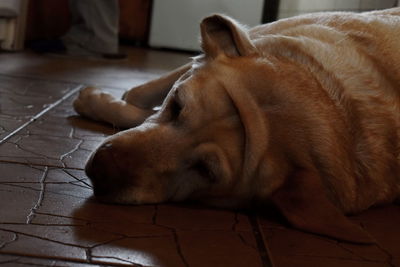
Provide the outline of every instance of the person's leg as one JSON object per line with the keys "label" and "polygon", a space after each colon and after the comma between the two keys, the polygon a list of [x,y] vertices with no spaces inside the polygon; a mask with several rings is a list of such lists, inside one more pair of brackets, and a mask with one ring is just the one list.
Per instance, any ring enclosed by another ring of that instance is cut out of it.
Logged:
{"label": "person's leg", "polygon": [[85,51],[89,54],[118,54],[118,34],[119,12],[118,0],[70,0],[70,8],[72,19],[72,24],[70,29],[62,39],[64,44],[67,48],[68,52],[73,53],[85,53]]}

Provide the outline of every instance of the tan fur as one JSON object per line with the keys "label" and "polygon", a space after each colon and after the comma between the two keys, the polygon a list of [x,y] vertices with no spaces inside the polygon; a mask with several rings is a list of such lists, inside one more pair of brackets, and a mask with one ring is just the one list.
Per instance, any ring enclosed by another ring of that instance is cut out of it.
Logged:
{"label": "tan fur", "polygon": [[[341,12],[312,14],[288,19],[246,30],[235,21],[225,16],[217,15],[206,18],[201,25],[204,55],[194,59],[191,68],[187,66],[127,93],[121,109],[125,111],[124,105],[137,105],[140,111],[119,118],[122,126],[134,126],[144,120],[143,124],[108,138],[87,164],[87,172],[94,184],[95,194],[106,200],[135,204],[196,199],[215,206],[236,207],[272,200],[295,227],[349,241],[368,243],[369,239],[363,237],[361,231],[343,218],[332,224],[332,218],[341,213],[355,213],[380,204],[390,203],[400,196],[400,7],[388,10],[358,14]],[[84,91],[75,103],[75,108],[82,114],[96,119],[108,103]],[[145,120],[154,105],[163,101],[161,110]],[[139,105],[140,99],[149,104]]]}
{"label": "tan fur", "polygon": [[[304,69],[311,74],[313,79],[318,84],[313,88],[301,89],[311,103],[308,107],[313,108],[318,103],[333,104],[332,110],[325,109],[327,113],[325,121],[335,121],[336,126],[322,127],[323,123],[318,122],[322,117],[322,109],[309,110],[304,116],[316,121],[316,125],[309,125],[313,132],[318,128],[317,134],[329,135],[333,130],[332,137],[325,136],[329,143],[322,139],[320,145],[316,137],[311,145],[325,162],[321,162],[319,168],[324,171],[324,175],[332,177],[326,181],[334,192],[344,212],[357,212],[378,203],[391,202],[400,188],[399,179],[400,92],[400,52],[399,17],[393,17],[400,15],[399,8],[391,11],[375,12],[360,14],[347,13],[325,14],[314,14],[280,22],[251,30],[250,35],[264,54],[276,57],[289,57],[299,70]],[[312,96],[321,90],[319,86],[323,87],[324,91],[314,98]],[[286,87],[291,88],[297,82],[291,81]],[[309,116],[317,112],[317,119]]]}

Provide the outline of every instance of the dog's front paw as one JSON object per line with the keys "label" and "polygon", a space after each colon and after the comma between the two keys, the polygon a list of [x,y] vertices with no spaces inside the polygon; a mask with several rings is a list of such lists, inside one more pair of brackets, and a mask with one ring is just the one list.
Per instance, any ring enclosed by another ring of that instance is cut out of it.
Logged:
{"label": "dog's front paw", "polygon": [[108,93],[102,91],[95,87],[87,87],[82,90],[77,98],[74,102],[73,105],[76,112],[83,116],[94,120],[106,122],[118,127],[127,128],[136,126],[140,124],[148,117],[155,112],[152,110],[142,109],[127,103],[123,100],[116,99],[115,97]]}
{"label": "dog's front paw", "polygon": [[[95,120],[100,120],[99,115],[98,117],[98,112],[96,109],[101,99],[100,95],[106,95],[106,93],[104,93],[99,89],[95,87],[90,86],[83,89],[79,92],[79,96],[74,100],[73,106],[76,112],[81,115]],[[112,97],[111,94],[110,97]]]}

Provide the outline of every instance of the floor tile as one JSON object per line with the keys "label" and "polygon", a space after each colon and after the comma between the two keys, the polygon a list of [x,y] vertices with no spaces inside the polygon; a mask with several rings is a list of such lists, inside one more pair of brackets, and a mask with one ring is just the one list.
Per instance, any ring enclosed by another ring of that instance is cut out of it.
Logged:
{"label": "floor tile", "polygon": [[[74,168],[83,169],[86,162],[89,156],[95,149],[107,136],[116,132],[111,126],[87,120],[77,115],[72,108],[72,103],[78,94],[74,94],[61,104],[41,117],[7,140],[2,146],[0,150],[0,161],[18,162],[30,164],[60,167]],[[122,94],[122,89],[118,94]]]}
{"label": "floor tile", "polygon": [[374,237],[378,244],[379,250],[385,253],[387,261],[389,261],[400,258],[400,227],[399,229],[400,221],[400,206],[391,205],[391,206],[373,208],[355,216],[353,220],[361,224],[363,227],[370,235]]}
{"label": "floor tile", "polygon": [[180,242],[182,254],[184,255],[188,266],[198,267],[207,266],[223,267],[226,266],[238,267],[245,266],[263,266],[254,238],[251,232],[237,232],[215,231],[211,232],[195,231],[184,231],[176,233]]}
{"label": "floor tile", "polygon": [[58,267],[86,267],[99,266],[96,265],[85,263],[66,261],[51,259],[46,259],[34,257],[29,257],[18,255],[0,254],[0,265],[3,267],[30,267],[34,266],[51,267],[57,266]]}
{"label": "floor tile", "polygon": [[25,123],[52,104],[72,90],[77,87],[77,84],[69,83],[50,82],[42,80],[17,78],[13,77],[8,77],[0,74],[0,140]]}
{"label": "floor tile", "polygon": [[394,261],[399,258],[399,250],[400,230],[397,225],[400,225],[400,207],[396,206],[388,206],[379,208],[371,209],[353,217],[349,218],[359,224],[377,241],[377,245],[359,245],[336,241],[332,239],[299,231],[277,222],[270,218],[264,218],[260,219],[260,223],[266,243],[267,243],[275,265],[280,267],[311,266],[319,266],[323,264],[327,266],[397,266]]}
{"label": "floor tile", "polygon": [[18,233],[0,230],[1,233],[11,233],[15,234],[16,241],[11,242],[7,243],[0,251],[0,253],[9,253],[26,256],[35,256],[53,259],[62,259],[60,260],[77,259],[83,262],[87,256],[86,251],[84,248],[76,246],[69,244],[65,244],[35,236],[29,235],[22,233],[16,232]]}
{"label": "floor tile", "polygon": [[122,263],[133,264],[138,263],[145,266],[159,266],[184,267],[185,265],[184,259],[180,256],[173,236],[161,236],[163,237],[143,238],[126,238],[112,242],[104,246],[98,246],[93,249],[91,255],[94,262],[99,262]]}
{"label": "floor tile", "polygon": [[309,256],[285,255],[276,254],[274,257],[274,262],[276,266],[299,267],[321,266],[326,267],[381,267],[398,266],[396,265],[390,265],[384,262],[363,261],[359,261],[349,260],[337,258],[322,258]]}
{"label": "floor tile", "polygon": [[[251,231],[251,226],[246,215],[225,210],[219,210],[209,209],[202,207],[195,208],[191,206],[180,206],[164,205],[158,207],[156,216],[154,219],[159,224],[168,227],[183,230],[207,230],[241,231]],[[213,220],[208,219],[213,217]]]}
{"label": "floor tile", "polygon": [[[2,162],[0,166],[0,188],[1,192],[0,211],[0,254],[7,254],[45,258],[56,260],[108,264],[130,264],[134,263],[149,266],[242,266],[245,262],[255,267],[262,265],[257,246],[247,216],[228,211],[186,206],[164,205],[131,206],[102,204],[92,198],[91,184],[82,170],[8,163]],[[240,256],[239,258],[233,257],[232,253]]]}

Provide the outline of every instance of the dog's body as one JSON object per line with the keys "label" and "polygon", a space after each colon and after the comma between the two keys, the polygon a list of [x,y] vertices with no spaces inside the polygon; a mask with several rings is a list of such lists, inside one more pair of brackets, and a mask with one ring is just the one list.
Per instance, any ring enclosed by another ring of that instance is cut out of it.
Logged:
{"label": "dog's body", "polygon": [[[92,179],[96,195],[110,201],[139,204],[182,200],[194,197],[212,205],[233,207],[250,204],[253,200],[264,202],[271,200],[295,227],[355,242],[371,242],[358,227],[349,222],[342,214],[359,212],[373,206],[392,202],[400,198],[400,8],[360,14],[350,13],[319,13],[284,20],[246,30],[228,17],[216,15],[207,18],[201,23],[204,55],[197,58],[192,63],[158,79],[126,93],[122,102],[92,88],[85,89],[75,103],[76,110],[81,114],[125,127],[135,127],[153,113],[153,107],[163,102],[161,109],[139,126],[110,137],[97,151],[88,164],[87,173]],[[108,105],[117,112],[117,116],[104,109]]]}

